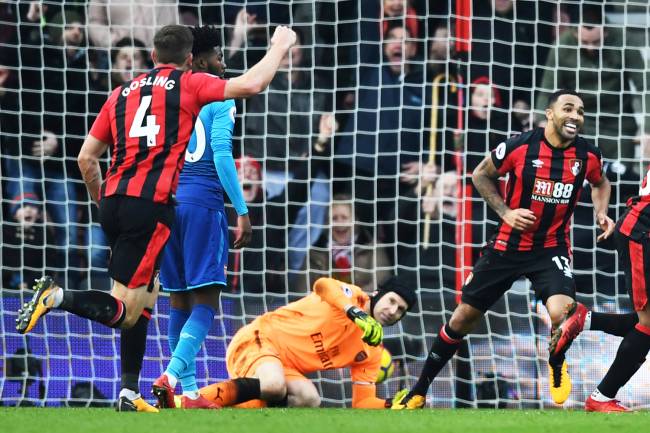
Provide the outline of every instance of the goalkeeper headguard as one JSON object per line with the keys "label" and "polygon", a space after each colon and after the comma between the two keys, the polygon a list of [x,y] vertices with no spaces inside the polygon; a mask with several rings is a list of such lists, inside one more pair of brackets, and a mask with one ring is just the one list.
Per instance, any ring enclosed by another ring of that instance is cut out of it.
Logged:
{"label": "goalkeeper headguard", "polygon": [[400,283],[398,276],[393,276],[378,288],[376,292],[370,298],[371,302],[370,309],[372,313],[376,304],[384,295],[390,292],[394,292],[404,299],[408,306],[406,311],[409,311],[417,303],[416,291]]}

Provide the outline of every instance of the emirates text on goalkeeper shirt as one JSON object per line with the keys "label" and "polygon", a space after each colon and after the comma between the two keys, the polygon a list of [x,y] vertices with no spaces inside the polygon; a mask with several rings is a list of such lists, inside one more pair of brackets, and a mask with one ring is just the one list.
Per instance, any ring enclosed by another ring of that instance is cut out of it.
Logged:
{"label": "emirates text on goalkeeper shirt", "polygon": [[505,202],[510,209],[523,208],[530,209],[536,215],[536,220],[532,228],[524,232],[514,230],[508,225],[501,221],[491,242],[495,250],[506,251],[528,251],[559,246],[570,246],[569,236],[570,220],[583,187],[585,179],[593,184],[599,182],[603,176],[600,150],[586,140],[578,136],[571,145],[563,149],[553,147],[544,136],[544,129],[537,128],[499,144],[490,157],[501,175],[508,175]]}
{"label": "emirates text on goalkeeper shirt", "polygon": [[209,74],[178,70],[174,65],[160,65],[154,69],[137,77],[114,90],[104,105],[90,132],[96,138],[107,143],[113,143],[111,162],[101,189],[101,198],[117,194],[138,197],[160,203],[168,203],[178,184],[179,173],[184,163],[184,154],[190,138],[195,120],[202,105],[215,100],[223,100],[226,81]]}

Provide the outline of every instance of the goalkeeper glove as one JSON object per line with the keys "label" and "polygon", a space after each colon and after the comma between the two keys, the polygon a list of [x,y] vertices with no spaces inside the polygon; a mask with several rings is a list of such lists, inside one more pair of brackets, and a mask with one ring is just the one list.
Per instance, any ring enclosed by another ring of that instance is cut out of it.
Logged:
{"label": "goalkeeper glove", "polygon": [[377,321],[362,310],[356,306],[352,306],[345,311],[349,319],[353,321],[364,333],[362,339],[363,341],[372,346],[376,346],[381,343],[383,336],[383,328]]}
{"label": "goalkeeper glove", "polygon": [[395,405],[400,403],[403,398],[407,395],[409,390],[407,389],[402,389],[396,393],[392,399],[388,397],[385,401],[385,408],[391,409],[389,408],[391,408]]}

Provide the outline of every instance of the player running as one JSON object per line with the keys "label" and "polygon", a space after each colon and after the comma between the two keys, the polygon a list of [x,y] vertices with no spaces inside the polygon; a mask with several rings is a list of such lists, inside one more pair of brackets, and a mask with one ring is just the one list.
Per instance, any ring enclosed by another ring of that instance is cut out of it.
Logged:
{"label": "player running", "polygon": [[[625,385],[643,364],[650,349],[650,308],[648,304],[648,298],[650,294],[650,281],[648,277],[650,268],[650,193],[650,169],[644,177],[638,196],[630,198],[627,203],[628,209],[616,223],[615,236],[620,263],[625,276],[626,287],[639,322],[628,319],[623,321],[628,331],[617,334],[624,337],[619,346],[616,356],[605,377],[587,399],[585,403],[585,410],[592,412],[626,412],[631,411],[615,399],[618,390]],[[554,339],[558,341],[558,348],[561,349],[584,329],[593,329],[593,320],[582,305],[577,304],[583,314],[576,314],[554,332]]]}
{"label": "player running", "polygon": [[[158,292],[157,271],[162,250],[169,236],[174,217],[173,199],[193,125],[201,107],[210,102],[251,96],[264,90],[275,74],[281,61],[295,41],[295,33],[287,27],[278,26],[271,40],[271,47],[262,60],[243,75],[227,81],[207,74],[188,71],[192,58],[193,35],[186,26],[171,25],[161,28],[155,35],[152,56],[155,67],[114,90],[102,108],[85,141],[78,157],[79,166],[89,194],[99,206],[99,219],[111,246],[109,274],[115,280],[111,294],[96,290],[80,291],[65,291],[46,276],[37,281],[33,298],[19,310],[16,329],[23,334],[29,332],[41,317],[52,309],[58,308],[114,328],[122,329],[120,342],[122,375],[122,386],[117,411],[158,411],[141,398],[138,382],[146,344],[147,327]],[[102,185],[99,158],[111,146],[111,163]]]}
{"label": "player running", "polygon": [[284,406],[297,407],[319,407],[320,397],[315,385],[304,376],[311,372],[349,367],[352,378],[352,406],[356,408],[389,408],[393,402],[376,397],[375,381],[379,372],[382,347],[383,326],[395,325],[416,302],[415,291],[402,286],[394,276],[369,297],[359,287],[329,278],[320,278],[314,284],[312,293],[297,301],[260,316],[237,332],[227,349],[226,360],[230,380],[201,388],[201,394],[221,406],[231,406],[245,403],[244,407]]}
{"label": "player running", "polygon": [[[251,239],[252,229],[232,153],[232,138],[236,107],[233,99],[222,102],[214,102],[201,109],[185,157],[185,164],[180,176],[176,198],[177,204],[175,221],[161,261],[160,280],[162,289],[170,292],[169,344],[172,355],[166,370],[153,384],[153,391],[161,408],[173,406],[174,389],[179,379],[183,390],[182,408],[217,408],[216,404],[200,396],[195,375],[195,358],[209,331],[219,304],[220,291],[226,284],[226,271],[229,247],[227,218],[225,213],[223,191],[227,193],[238,215],[238,236],[234,243],[235,248],[245,247]],[[220,45],[220,35],[215,27],[191,28],[194,37],[192,71],[207,72],[220,77],[224,76],[226,67]]]}
{"label": "player running", "polygon": [[[427,391],[432,381],[457,350],[463,338],[474,329],[485,313],[520,277],[525,276],[531,280],[537,298],[543,300],[554,328],[559,326],[576,311],[575,288],[572,272],[569,234],[571,218],[585,180],[592,185],[592,199],[597,224],[604,232],[598,236],[597,241],[608,238],[614,230],[614,223],[607,215],[611,186],[602,172],[601,154],[599,149],[577,135],[584,122],[584,104],[579,95],[573,90],[558,90],[550,96],[546,112],[547,123],[545,128],[537,128],[500,144],[477,167],[472,177],[475,186],[487,203],[502,219],[493,238],[484,248],[462,290],[462,297],[449,322],[443,326],[433,344],[417,383],[403,399],[392,407],[396,409],[424,407]],[[569,343],[559,350],[551,343],[549,361],[551,395],[556,404],[562,404],[570,395],[571,383],[564,355]],[[498,177],[509,175],[505,201],[498,193]]]}

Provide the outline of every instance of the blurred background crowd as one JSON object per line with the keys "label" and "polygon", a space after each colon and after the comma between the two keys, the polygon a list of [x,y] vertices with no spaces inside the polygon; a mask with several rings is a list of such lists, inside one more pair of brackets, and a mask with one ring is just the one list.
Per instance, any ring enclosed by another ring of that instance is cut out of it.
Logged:
{"label": "blurred background crowd", "polygon": [[[574,88],[583,95],[586,117],[584,132],[603,152],[607,175],[614,184],[611,217],[617,218],[627,198],[636,192],[645,159],[650,153],[650,79],[648,71],[648,4],[634,1],[507,0],[227,1],[144,0],[94,1],[0,1],[0,108],[2,204],[2,289],[9,291],[23,288],[47,271],[68,289],[110,288],[105,271],[109,252],[75,160],[93,120],[111,90],[151,67],[150,52],[155,29],[170,23],[220,26],[228,76],[240,74],[262,58],[275,25],[288,24],[298,32],[298,42],[265,93],[237,103],[235,155],[254,230],[252,244],[242,251],[231,250],[228,292],[265,296],[264,310],[304,294],[318,276],[330,275],[371,291],[396,272],[421,293],[420,315],[411,323],[413,334],[435,332],[453,306],[459,289],[496,222],[471,184],[471,172],[486,154],[506,138],[543,124],[547,95],[558,88]],[[613,244],[595,247],[592,208],[585,204],[576,211],[573,235],[577,286],[587,304],[623,309]],[[528,311],[531,299],[518,293],[514,303],[505,300],[495,311]],[[487,316],[487,330],[520,328]],[[394,352],[418,353],[401,337]],[[526,322],[521,332],[537,334]],[[231,315],[245,317],[246,307]]]}
{"label": "blurred background crowd", "polygon": [[[614,181],[638,179],[638,156],[645,151],[648,108],[644,51],[634,43],[634,29],[608,25],[608,15],[631,11],[611,2],[582,5],[571,1],[473,0],[470,42],[461,38],[455,2],[390,0],[365,2],[230,2],[226,3],[158,1],[130,2],[0,2],[0,68],[2,137],[3,287],[16,288],[47,270],[66,280],[67,288],[101,285],[108,252],[75,162],[81,143],[110,90],[152,66],[149,54],[155,29],[170,22],[191,25],[215,24],[223,30],[223,46],[229,73],[240,74],[263,56],[274,24],[289,24],[297,30],[300,39],[267,91],[238,105],[235,157],[245,157],[239,165],[256,230],[252,248],[232,254],[230,290],[304,292],[317,275],[332,273],[370,289],[398,270],[428,270],[422,277],[436,286],[456,287],[458,259],[466,270],[491,230],[484,222],[493,218],[474,192],[468,177],[483,156],[505,138],[542,124],[547,93],[559,87],[577,88],[583,94],[587,116],[584,134],[598,142]],[[473,250],[456,257],[459,234]],[[615,200],[620,203],[631,193],[622,183]],[[421,250],[422,241],[443,246]]]}

